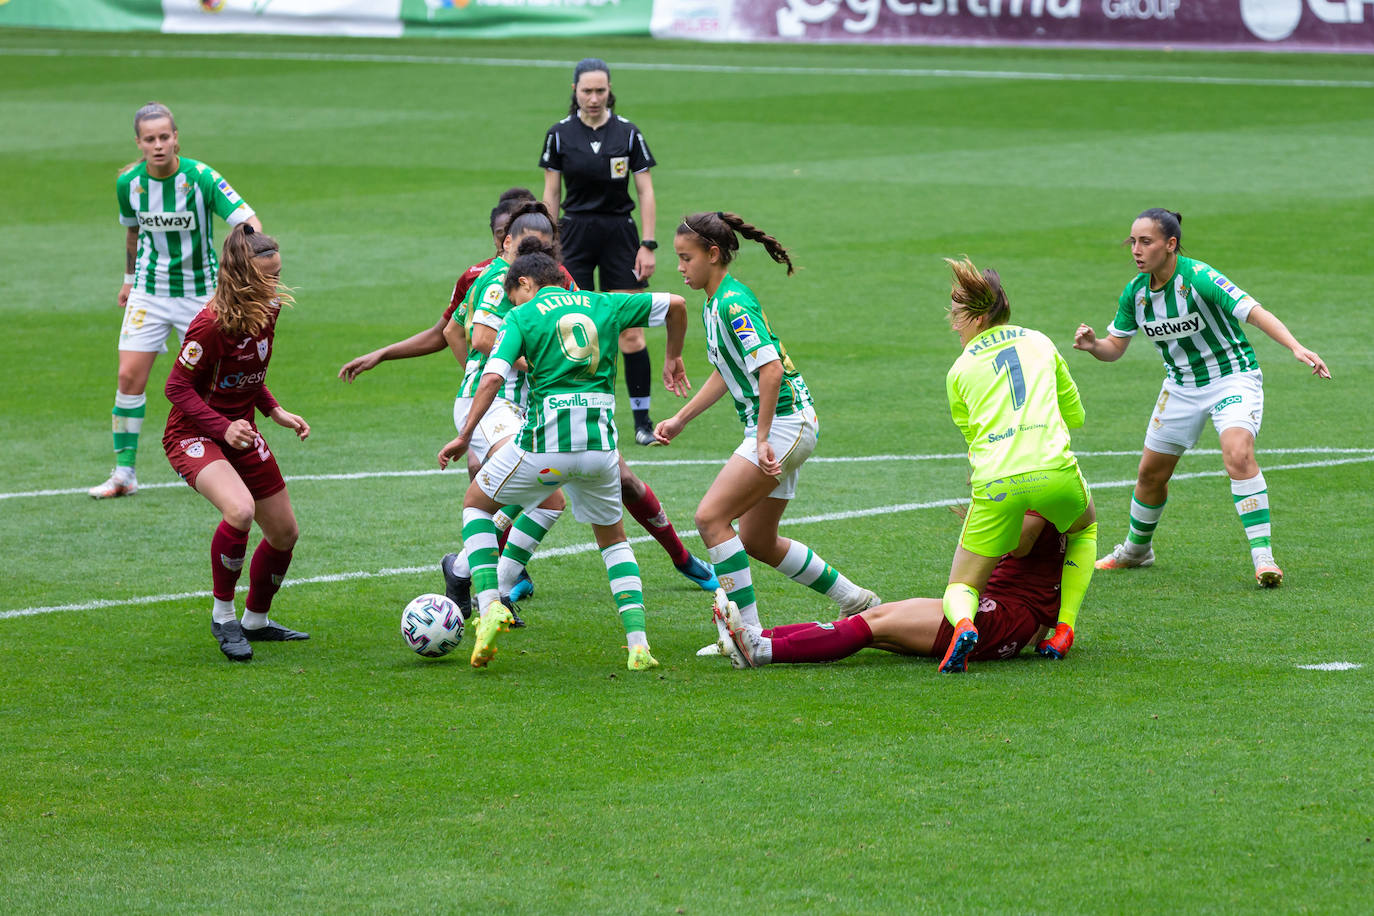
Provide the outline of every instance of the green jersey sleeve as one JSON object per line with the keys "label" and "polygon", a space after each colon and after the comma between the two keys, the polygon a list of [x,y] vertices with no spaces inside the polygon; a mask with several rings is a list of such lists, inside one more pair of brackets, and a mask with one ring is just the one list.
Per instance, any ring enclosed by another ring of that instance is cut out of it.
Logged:
{"label": "green jersey sleeve", "polygon": [[1209,266],[1205,273],[1197,276],[1193,288],[1197,295],[1210,305],[1231,314],[1240,322],[1246,321],[1250,312],[1258,303],[1246,292],[1234,284],[1224,275]]}
{"label": "green jersey sleeve", "polygon": [[502,328],[498,333],[483,374],[503,374],[524,354],[524,336],[515,312],[511,312]]}
{"label": "green jersey sleeve", "polygon": [[246,221],[255,215],[254,211],[237,193],[224,177],[214,169],[207,166],[204,170],[197,173],[197,181],[201,185],[205,198],[210,201],[213,211],[232,227]]}
{"label": "green jersey sleeve", "polygon": [[655,299],[661,296],[665,302],[659,316],[658,325],[663,324],[663,315],[666,311],[666,294],[635,293],[633,294],[606,294],[608,299],[615,304],[618,321],[623,329],[656,326],[652,321]]}
{"label": "green jersey sleeve", "polygon": [[471,323],[484,325],[499,330],[511,304],[506,295],[504,286],[507,270],[503,268],[483,277],[472,289]]}
{"label": "green jersey sleeve", "polygon": [[132,168],[118,177],[116,184],[116,191],[118,211],[118,222],[125,227],[137,227],[138,221],[130,197],[130,184],[138,168]]}
{"label": "green jersey sleeve", "polygon": [[1107,332],[1112,336],[1125,337],[1134,336],[1138,329],[1135,306],[1135,293],[1136,281],[1129,282],[1119,297],[1117,314]]}

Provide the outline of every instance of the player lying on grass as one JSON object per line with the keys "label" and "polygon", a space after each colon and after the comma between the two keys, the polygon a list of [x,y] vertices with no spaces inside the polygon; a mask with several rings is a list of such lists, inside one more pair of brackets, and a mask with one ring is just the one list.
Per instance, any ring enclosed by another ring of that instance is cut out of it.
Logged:
{"label": "player lying on grass", "polygon": [[529,406],[520,434],[497,449],[468,488],[463,508],[463,539],[481,614],[476,627],[471,665],[484,668],[496,653],[495,636],[508,628],[512,616],[498,594],[496,531],[492,515],[503,506],[540,504],[556,486],[562,489],[577,520],[592,525],[628,643],[628,669],[641,670],[657,666],[647,643],[643,594],[637,562],[623,530],[619,457],[614,419],[617,342],[625,327],[666,325],[667,337],[663,376],[667,388],[684,397],[689,389],[681,357],[686,327],[685,299],[664,293],[601,294],[563,289],[558,261],[536,237],[524,240],[503,281],[507,295],[516,307],[507,313],[460,434],[438,452],[440,468],[464,455],[476,428],[504,385],[509,369],[522,359],[528,364]]}
{"label": "player lying on grass", "polygon": [[[941,598],[915,598],[885,603],[830,623],[800,623],[764,629],[744,623],[735,604],[718,591],[713,613],[720,639],[719,646],[737,668],[783,663],[827,662],[844,658],[870,647],[901,654],[943,658],[956,632],[944,615]],[[1018,546],[999,560],[980,596],[978,611],[973,620],[981,638],[967,658],[977,661],[1009,660],[1028,645],[1037,645],[1039,654],[1058,659],[1065,653],[1044,637],[1056,626],[1060,608],[1060,582],[1068,539],[1035,512],[1025,514]]]}

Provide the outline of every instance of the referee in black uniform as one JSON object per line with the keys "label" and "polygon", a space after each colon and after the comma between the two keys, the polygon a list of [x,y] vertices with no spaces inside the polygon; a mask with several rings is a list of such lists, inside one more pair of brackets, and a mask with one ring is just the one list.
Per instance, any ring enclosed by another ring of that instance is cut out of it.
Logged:
{"label": "referee in black uniform", "polygon": [[[614,114],[615,96],[611,91],[609,68],[605,61],[589,57],[576,64],[569,115],[551,127],[546,135],[540,165],[546,170],[543,201],[551,213],[558,213],[561,185],[566,185],[560,236],[564,264],[580,288],[594,291],[593,272],[599,276],[601,290],[634,292],[644,289],[655,268],[655,203],[650,170],[656,163],[644,138],[633,122]],[[619,340],[635,424],[635,440],[641,445],[657,445],[650,416],[651,365],[642,328],[626,330]],[[636,206],[628,191],[632,177],[643,219],[643,232],[638,232],[632,212]]]}

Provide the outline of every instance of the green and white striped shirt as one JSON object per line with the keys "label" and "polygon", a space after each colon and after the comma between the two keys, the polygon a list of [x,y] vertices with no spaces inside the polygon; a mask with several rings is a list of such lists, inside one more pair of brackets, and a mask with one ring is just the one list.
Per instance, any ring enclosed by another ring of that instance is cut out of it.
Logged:
{"label": "green and white striped shirt", "polygon": [[544,287],[532,300],[508,312],[484,373],[505,375],[522,354],[529,364],[530,395],[526,421],[516,440],[520,448],[532,452],[614,451],[617,447],[614,422],[615,384],[620,332],[628,328],[664,325],[670,300],[667,293],[600,293]]}
{"label": "green and white striped shirt", "polygon": [[219,173],[206,164],[181,156],[177,172],[162,180],[148,176],[146,162],[140,162],[119,176],[116,187],[120,224],[139,229],[135,267],[134,289],[162,297],[209,296],[216,286],[217,268],[210,216],[217,214],[232,227],[251,218],[255,213]]}
{"label": "green and white striped shirt", "polygon": [[[513,306],[506,294],[504,284],[510,263],[498,256],[492,260],[486,269],[471,286],[454,319],[463,322],[469,346],[464,375],[457,397],[471,397],[475,396],[489,356],[472,346],[472,329],[477,323],[499,332]],[[499,395],[523,408],[530,392],[525,373],[508,368],[505,374],[505,381]]]}
{"label": "green and white striped shirt", "polygon": [[712,296],[704,303],[703,314],[709,360],[724,380],[747,432],[755,428],[758,420],[759,400],[758,369],[774,360],[781,360],[783,370],[775,416],[787,416],[813,405],[813,400],[804,380],[793,364],[780,340],[772,331],[765,313],[750,289],[727,273]]}
{"label": "green and white striped shirt", "polygon": [[1109,335],[1129,338],[1141,330],[1160,349],[1169,379],[1187,387],[1201,387],[1229,374],[1259,370],[1258,361],[1241,325],[1258,302],[1203,261],[1178,256],[1175,273],[1160,290],[1150,290],[1150,273],[1141,273],[1124,288]]}

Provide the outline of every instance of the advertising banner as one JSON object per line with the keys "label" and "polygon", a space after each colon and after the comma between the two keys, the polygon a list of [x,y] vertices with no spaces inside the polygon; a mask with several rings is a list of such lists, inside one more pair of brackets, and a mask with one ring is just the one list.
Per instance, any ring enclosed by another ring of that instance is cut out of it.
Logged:
{"label": "advertising banner", "polygon": [[466,37],[577,36],[594,35],[648,35],[655,0],[402,0],[402,13],[406,34],[447,34]]}
{"label": "advertising banner", "polygon": [[656,37],[732,41],[798,41],[908,43],[1007,43],[1249,48],[1264,49],[1374,51],[1374,0],[658,0],[651,29]]}
{"label": "advertising banner", "polygon": [[162,0],[0,0],[0,26],[122,31],[133,30],[158,30],[162,21]]}
{"label": "advertising banner", "polygon": [[655,0],[0,0],[0,26],[128,31],[149,30],[176,33],[263,33],[395,37],[408,34],[492,37],[619,35],[647,36]]}
{"label": "advertising banner", "polygon": [[161,0],[164,15],[161,30],[170,33],[262,33],[396,37],[403,33],[400,15],[401,0]]}

